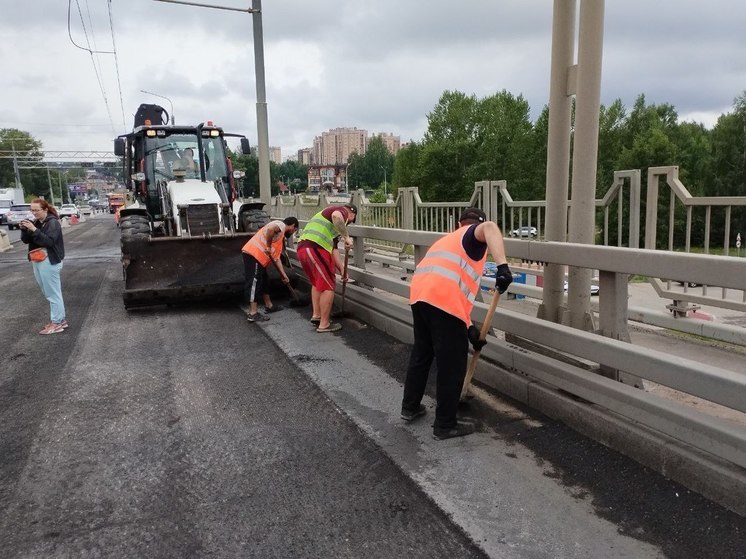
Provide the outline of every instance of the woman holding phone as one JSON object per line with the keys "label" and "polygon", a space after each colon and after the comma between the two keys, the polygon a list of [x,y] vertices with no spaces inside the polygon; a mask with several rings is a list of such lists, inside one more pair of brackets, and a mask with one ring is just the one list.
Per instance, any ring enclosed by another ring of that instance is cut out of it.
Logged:
{"label": "woman holding phone", "polygon": [[50,322],[38,333],[43,335],[61,333],[68,327],[65,315],[65,309],[62,294],[60,274],[62,269],[64,256],[64,243],[58,214],[55,208],[45,200],[38,198],[31,201],[31,211],[34,215],[34,220],[23,220],[20,224],[22,242],[29,245],[29,251],[28,255],[31,262],[35,278],[44,296],[48,300],[50,307]]}

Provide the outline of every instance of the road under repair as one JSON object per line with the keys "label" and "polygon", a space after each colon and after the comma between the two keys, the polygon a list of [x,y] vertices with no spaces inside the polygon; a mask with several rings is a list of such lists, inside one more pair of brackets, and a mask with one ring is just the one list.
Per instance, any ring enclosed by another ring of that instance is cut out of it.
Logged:
{"label": "road under repair", "polygon": [[0,345],[4,352],[0,375],[0,547],[5,557],[97,556],[215,557],[746,557],[746,520],[555,422],[494,395],[482,393],[464,411],[478,423],[479,433],[462,439],[432,440],[433,388],[429,387],[428,416],[409,426],[397,417],[409,347],[350,317],[339,334],[317,334],[308,321],[309,309],[290,309],[274,314],[266,324],[249,324],[238,306],[191,306],[124,311],[117,234],[111,215],[100,215],[64,231],[68,254],[62,276],[70,329],[59,335],[37,336],[48,314],[21,246],[0,255]]}

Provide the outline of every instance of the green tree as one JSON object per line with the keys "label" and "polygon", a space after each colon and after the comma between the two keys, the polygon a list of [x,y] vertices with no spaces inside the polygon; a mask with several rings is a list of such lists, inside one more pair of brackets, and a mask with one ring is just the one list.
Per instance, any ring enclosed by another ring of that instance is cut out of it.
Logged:
{"label": "green tree", "polygon": [[[0,151],[4,152],[3,155],[11,155],[14,150],[19,159],[19,174],[26,196],[44,196],[49,198],[49,184],[45,169],[28,169],[22,168],[29,164],[40,164],[43,158],[42,147],[42,142],[32,137],[30,133],[12,128],[7,129],[0,129]],[[15,186],[15,174],[13,158],[4,158],[0,159],[0,186]]]}
{"label": "green tree", "polygon": [[392,183],[394,188],[413,187],[418,187],[422,183],[420,165],[420,159],[422,150],[422,146],[416,142],[412,141],[407,145],[402,147],[396,155],[394,162],[394,167],[392,175]]}

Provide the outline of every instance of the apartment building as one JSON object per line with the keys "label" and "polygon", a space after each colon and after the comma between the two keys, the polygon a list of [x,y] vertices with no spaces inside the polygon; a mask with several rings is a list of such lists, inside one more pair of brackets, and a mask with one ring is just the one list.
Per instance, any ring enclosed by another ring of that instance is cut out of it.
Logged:
{"label": "apartment building", "polygon": [[381,132],[372,134],[371,137],[380,137],[388,151],[393,155],[396,155],[401,148],[401,141],[400,136],[395,136],[394,134]]}
{"label": "apartment building", "polygon": [[341,128],[331,129],[314,138],[313,145],[312,160],[312,164],[317,165],[336,165],[345,164],[352,153],[366,154],[368,134],[366,130],[363,130],[355,128]]}
{"label": "apartment building", "polygon": [[269,146],[269,160],[277,164],[281,164],[282,160],[281,147],[275,147]]}
{"label": "apartment building", "polygon": [[312,148],[304,148],[297,151],[297,162],[302,165],[312,165]]}

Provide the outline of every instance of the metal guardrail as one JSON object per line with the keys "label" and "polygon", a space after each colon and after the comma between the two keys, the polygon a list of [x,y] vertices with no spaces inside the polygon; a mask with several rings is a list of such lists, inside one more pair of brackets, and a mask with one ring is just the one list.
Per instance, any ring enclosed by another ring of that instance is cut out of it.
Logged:
{"label": "metal guardrail", "polygon": [[[498,308],[495,323],[500,330],[549,349],[558,355],[574,357],[586,364],[582,369],[563,360],[504,343],[490,343],[483,351],[483,355],[532,379],[555,387],[615,413],[632,423],[643,426],[746,469],[746,374],[688,360],[673,354],[635,346],[619,339],[581,330]],[[505,240],[509,257],[600,270],[599,320],[602,326],[619,321],[620,317],[604,315],[618,312],[618,300],[627,300],[626,279],[630,274],[684,278],[725,288],[746,289],[746,260],[717,256],[538,241]],[[388,229],[366,226],[352,226],[350,230],[355,240],[355,251],[350,274],[355,281],[368,287],[348,286],[347,295],[350,302],[386,318],[380,324],[387,331],[406,340],[411,318],[407,302],[409,287],[407,282],[380,271],[378,265],[367,260],[363,248],[366,239],[404,243],[414,246],[415,259],[419,259],[442,234],[421,231]],[[617,370],[703,399],[743,414],[741,424],[731,422],[598,374],[604,369]],[[476,321],[484,321],[487,305],[477,302],[473,315]],[[604,304],[609,298],[616,304]],[[521,400],[521,394],[510,395]]]}

